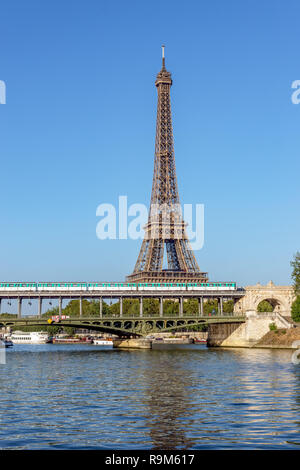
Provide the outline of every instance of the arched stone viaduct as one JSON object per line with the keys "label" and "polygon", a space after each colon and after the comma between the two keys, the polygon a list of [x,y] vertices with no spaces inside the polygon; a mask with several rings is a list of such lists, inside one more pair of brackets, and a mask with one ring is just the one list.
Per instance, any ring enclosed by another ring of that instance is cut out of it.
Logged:
{"label": "arched stone viaduct", "polygon": [[249,286],[245,287],[245,295],[235,302],[234,313],[244,313],[248,311],[257,311],[258,306],[261,301],[266,300],[274,307],[274,312],[279,313],[285,316],[290,316],[291,307],[295,297],[294,291],[292,286],[277,286],[271,280],[268,284],[262,285],[259,283],[253,286]]}

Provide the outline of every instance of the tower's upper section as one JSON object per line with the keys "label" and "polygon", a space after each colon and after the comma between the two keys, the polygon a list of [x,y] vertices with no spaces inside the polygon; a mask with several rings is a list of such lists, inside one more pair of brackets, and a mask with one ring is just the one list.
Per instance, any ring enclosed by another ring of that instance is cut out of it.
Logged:
{"label": "tower's upper section", "polygon": [[159,84],[167,84],[171,86],[172,84],[171,73],[166,70],[165,65],[165,61],[164,50],[165,46],[162,46],[162,67],[156,78],[155,84],[158,88]]}

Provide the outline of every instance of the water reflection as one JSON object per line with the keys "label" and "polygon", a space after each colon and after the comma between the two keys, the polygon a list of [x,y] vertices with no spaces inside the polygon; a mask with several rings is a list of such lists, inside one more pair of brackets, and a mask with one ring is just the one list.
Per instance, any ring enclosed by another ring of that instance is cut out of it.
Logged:
{"label": "water reflection", "polygon": [[145,396],[146,418],[153,449],[185,449],[192,448],[194,444],[194,439],[187,436],[186,430],[192,425],[193,421],[194,406],[191,400],[191,396],[190,391],[193,386],[193,381],[189,371],[184,368],[184,364],[188,359],[189,352],[181,351],[174,352],[170,351],[153,351],[148,363],[143,371],[143,379],[146,384]]}
{"label": "water reflection", "polygon": [[0,367],[0,448],[117,449],[168,449],[299,448],[300,406],[300,366],[291,363],[291,351],[235,349],[208,349],[200,346],[190,350],[138,351],[102,350],[98,347],[73,345],[69,346],[55,345],[19,346],[7,352],[7,364]]}

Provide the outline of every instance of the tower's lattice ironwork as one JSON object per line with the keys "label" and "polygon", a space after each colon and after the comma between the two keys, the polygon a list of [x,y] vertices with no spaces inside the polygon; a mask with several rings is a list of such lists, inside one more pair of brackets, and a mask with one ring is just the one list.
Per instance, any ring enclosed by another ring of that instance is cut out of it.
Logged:
{"label": "tower's lattice ironwork", "polygon": [[[155,151],[154,171],[151,200],[148,222],[145,228],[145,235],[133,273],[126,278],[130,282],[170,282],[174,281],[181,282],[204,282],[208,280],[207,273],[201,273],[188,239],[185,228],[186,225],[182,218],[177,183],[173,139],[171,111],[170,90],[172,83],[171,74],[165,68],[164,46],[163,45],[162,67],[157,76],[155,83],[158,93]],[[168,268],[163,270],[164,248],[166,249]]]}

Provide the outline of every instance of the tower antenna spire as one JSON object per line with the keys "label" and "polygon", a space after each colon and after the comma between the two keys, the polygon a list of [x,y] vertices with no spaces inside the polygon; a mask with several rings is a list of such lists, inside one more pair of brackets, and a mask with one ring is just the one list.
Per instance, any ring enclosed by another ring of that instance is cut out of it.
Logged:
{"label": "tower antenna spire", "polygon": [[165,45],[162,45],[162,67],[164,70],[165,66]]}

